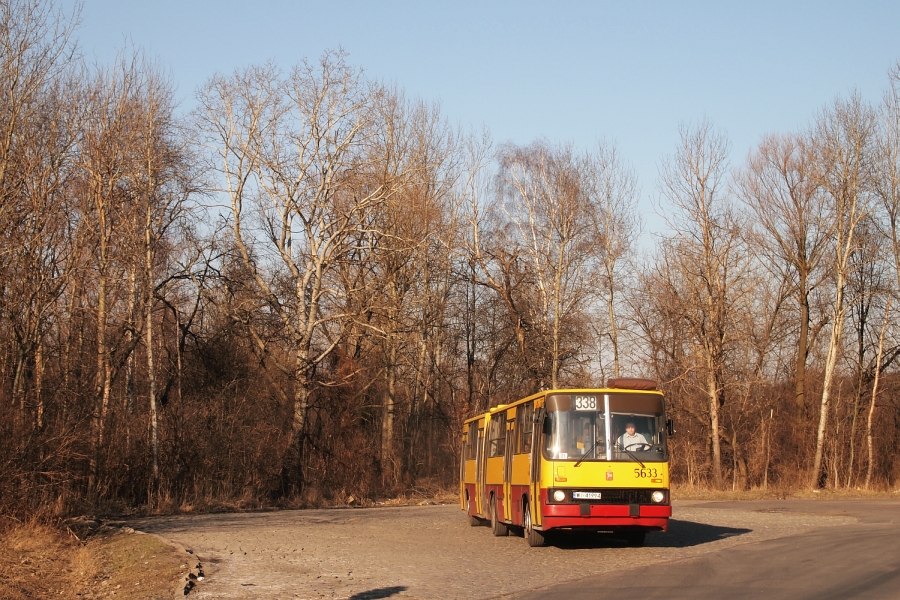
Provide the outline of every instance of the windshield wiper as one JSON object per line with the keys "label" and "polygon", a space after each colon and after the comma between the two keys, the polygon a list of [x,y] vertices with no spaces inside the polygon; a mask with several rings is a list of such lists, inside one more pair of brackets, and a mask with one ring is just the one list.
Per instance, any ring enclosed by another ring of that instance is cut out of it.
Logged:
{"label": "windshield wiper", "polygon": [[616,447],[619,448],[629,455],[630,457],[641,465],[641,468],[646,468],[642,461],[635,456],[632,452],[627,449],[627,447],[621,446],[617,443],[616,442]]}
{"label": "windshield wiper", "polygon": [[573,468],[578,466],[592,453],[602,440],[603,439],[598,437],[588,451],[574,464]]}

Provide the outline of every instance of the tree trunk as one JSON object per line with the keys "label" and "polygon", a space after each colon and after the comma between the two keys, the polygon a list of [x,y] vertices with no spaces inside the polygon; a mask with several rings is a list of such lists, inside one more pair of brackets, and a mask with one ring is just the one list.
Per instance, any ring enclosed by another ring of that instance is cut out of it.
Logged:
{"label": "tree trunk", "polygon": [[716,489],[722,489],[723,485],[723,480],[721,462],[721,451],[719,435],[719,394],[715,369],[712,359],[708,357],[708,373],[707,378],[709,402],[710,434],[712,457],[713,464],[712,465],[714,484]]}
{"label": "tree trunk", "polygon": [[801,273],[799,293],[800,315],[800,327],[795,366],[795,395],[794,399],[796,416],[801,417],[804,413],[806,408],[805,391],[806,365],[808,351],[810,311],[808,291],[806,291],[807,277],[805,273]]}
{"label": "tree trunk", "polygon": [[301,365],[295,370],[296,386],[294,397],[291,437],[282,462],[281,479],[281,492],[288,497],[294,496],[302,492],[304,481],[303,465],[305,433],[310,392],[312,383],[309,379],[305,360],[299,355],[297,362]]}
{"label": "tree trunk", "polygon": [[888,296],[885,312],[885,316],[879,338],[875,370],[872,391],[867,417],[866,436],[867,442],[868,462],[865,483],[865,489],[869,489],[874,469],[874,456],[872,430],[874,412],[880,378],[880,374],[883,357],[884,338],[889,320],[892,298]]}
{"label": "tree trunk", "polygon": [[[423,375],[425,371],[425,364],[427,353],[427,344],[424,332],[420,344],[420,349],[407,423],[407,429],[409,442],[407,454],[407,474],[413,477],[416,475],[418,462],[417,455],[421,450],[419,446],[422,407],[425,401],[419,402],[419,392],[421,388],[427,394],[427,389],[423,384]],[[471,367],[466,368],[471,378]],[[470,399],[472,392],[471,387],[469,393]]]}
{"label": "tree trunk", "polygon": [[817,438],[815,455],[811,480],[811,488],[818,489],[823,485],[823,458],[825,438],[830,403],[830,399],[842,330],[844,314],[843,309],[843,279],[838,276],[834,318],[826,360],[823,387],[820,405],[820,417],[817,432]]}
{"label": "tree trunk", "polygon": [[737,430],[735,428],[732,432],[730,442],[732,447],[734,472],[733,479],[733,488],[742,491],[747,489],[748,485],[748,469],[746,461],[744,457],[742,448],[738,440]]}
{"label": "tree trunk", "polygon": [[383,399],[382,409],[381,456],[382,470],[386,477],[390,478],[393,473],[393,432],[394,410],[396,395],[396,370],[397,348],[396,339],[387,340],[390,346],[388,353],[388,363],[385,370],[386,376],[386,389]]}
{"label": "tree trunk", "polygon": [[[129,347],[133,346],[135,333],[137,328],[138,314],[140,310],[137,306],[137,296],[138,292],[137,285],[136,268],[131,270],[129,274],[130,286],[130,292],[128,310],[130,325],[126,332],[126,343]],[[131,415],[135,404],[134,397],[135,393],[134,372],[135,357],[133,352],[128,355],[126,364],[125,383],[126,388],[125,401],[125,411],[127,415]]]}
{"label": "tree trunk", "polygon": [[[560,277],[561,273],[561,268],[557,264],[557,273],[553,283],[553,308],[551,332],[552,338],[552,347],[550,389],[558,389],[558,375],[560,367],[560,330],[561,294],[562,294]],[[564,253],[560,248],[560,262]]]}
{"label": "tree trunk", "polygon": [[152,478],[149,503],[153,507],[154,496],[158,493],[160,482],[158,432],[158,416],[156,396],[156,387],[153,338],[153,259],[151,232],[152,216],[151,205],[148,199],[146,210],[145,237],[145,283],[147,287],[145,304],[146,314],[146,331],[145,335],[148,373],[148,390],[150,426],[150,438],[152,469]]}
{"label": "tree trunk", "polygon": [[98,287],[97,322],[96,326],[97,334],[96,369],[93,415],[92,447],[88,485],[88,492],[92,499],[96,499],[100,457],[104,440],[104,429],[110,394],[110,367],[107,343],[107,247],[105,208],[98,199],[97,203],[98,229],[100,236]]}
{"label": "tree trunk", "polygon": [[609,296],[607,301],[607,305],[610,328],[610,337],[613,349],[614,369],[614,377],[620,377],[619,352],[618,341],[618,333],[614,309],[614,302],[612,278],[611,270],[609,274],[610,280]]}
{"label": "tree trunk", "polygon": [[36,416],[35,425],[38,430],[43,429],[44,402],[43,399],[43,374],[44,368],[43,345],[42,337],[39,332],[36,344],[35,356],[34,379],[35,379],[34,388],[36,408]]}
{"label": "tree trunk", "polygon": [[27,422],[25,395],[25,371],[27,356],[24,348],[20,346],[19,350],[17,354],[15,373],[13,383],[13,403],[17,405],[19,422],[24,426]]}

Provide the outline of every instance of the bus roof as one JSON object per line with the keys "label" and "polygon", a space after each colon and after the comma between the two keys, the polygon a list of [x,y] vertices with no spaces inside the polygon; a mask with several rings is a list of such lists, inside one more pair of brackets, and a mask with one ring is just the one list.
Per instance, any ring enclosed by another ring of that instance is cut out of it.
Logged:
{"label": "bus roof", "polygon": [[503,404],[490,408],[486,413],[482,413],[465,420],[465,424],[475,421],[517,406],[521,404],[554,394],[590,394],[633,393],[659,395],[663,395],[661,391],[656,389],[656,381],[648,379],[634,378],[612,378],[608,380],[608,387],[600,388],[562,388],[545,390],[507,404]]}

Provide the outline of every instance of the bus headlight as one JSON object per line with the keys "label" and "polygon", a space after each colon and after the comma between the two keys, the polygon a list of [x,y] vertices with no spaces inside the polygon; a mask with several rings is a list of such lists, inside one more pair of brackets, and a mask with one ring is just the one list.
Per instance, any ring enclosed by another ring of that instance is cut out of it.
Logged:
{"label": "bus headlight", "polygon": [[553,498],[555,502],[564,502],[566,498],[566,493],[562,490],[555,490],[553,493]]}
{"label": "bus headlight", "polygon": [[651,501],[658,504],[664,502],[665,498],[665,493],[662,491],[654,491],[651,495]]}

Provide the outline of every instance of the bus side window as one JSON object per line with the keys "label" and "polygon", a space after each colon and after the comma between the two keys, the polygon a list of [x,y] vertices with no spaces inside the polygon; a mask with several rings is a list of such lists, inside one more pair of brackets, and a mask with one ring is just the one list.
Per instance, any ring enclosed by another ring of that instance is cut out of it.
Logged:
{"label": "bus side window", "polygon": [[522,449],[522,453],[530,453],[532,441],[534,420],[533,418],[534,408],[532,402],[525,405],[523,413],[525,413],[522,438],[523,442]]}
{"label": "bus side window", "polygon": [[489,457],[503,456],[505,452],[506,428],[506,419],[505,412],[492,417],[490,427],[490,448]]}
{"label": "bus side window", "polygon": [[531,448],[531,443],[533,427],[533,404],[529,402],[519,408],[516,414],[516,439],[515,454],[529,453]]}

